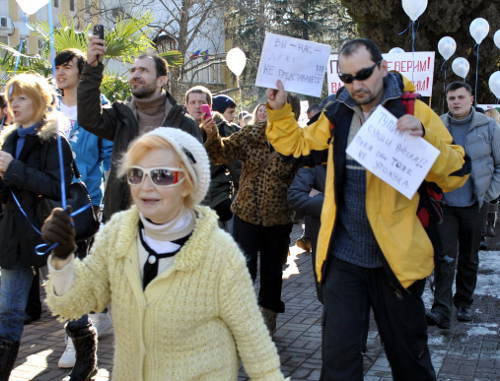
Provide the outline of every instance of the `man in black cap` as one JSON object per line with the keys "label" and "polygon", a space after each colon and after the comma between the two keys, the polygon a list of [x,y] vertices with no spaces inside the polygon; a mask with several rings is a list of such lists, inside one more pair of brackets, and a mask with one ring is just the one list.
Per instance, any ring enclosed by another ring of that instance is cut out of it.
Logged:
{"label": "man in black cap", "polygon": [[236,104],[234,100],[230,97],[226,95],[218,95],[213,98],[212,109],[222,114],[228,123],[233,123],[235,116]]}

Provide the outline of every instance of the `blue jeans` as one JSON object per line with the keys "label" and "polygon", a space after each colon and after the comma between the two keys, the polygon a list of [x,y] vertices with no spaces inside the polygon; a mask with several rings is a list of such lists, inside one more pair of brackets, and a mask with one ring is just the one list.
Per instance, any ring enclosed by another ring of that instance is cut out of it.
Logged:
{"label": "blue jeans", "polygon": [[24,328],[25,310],[33,277],[33,272],[31,268],[27,267],[20,267],[12,269],[1,269],[0,294],[0,338],[17,342],[20,341]]}

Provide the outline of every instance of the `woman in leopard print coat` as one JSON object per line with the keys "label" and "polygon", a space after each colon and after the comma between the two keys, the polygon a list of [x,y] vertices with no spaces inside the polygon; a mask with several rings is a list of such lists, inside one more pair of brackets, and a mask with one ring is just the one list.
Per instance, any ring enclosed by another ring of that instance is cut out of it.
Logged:
{"label": "woman in leopard print coat", "polygon": [[[242,166],[239,189],[231,208],[235,216],[233,236],[247,257],[247,262],[251,277],[256,281],[258,256],[260,252],[260,288],[258,300],[267,325],[272,334],[275,330],[277,313],[284,312],[284,304],[281,300],[282,276],[282,268],[286,261],[292,224],[292,212],[287,201],[287,191],[297,168],[296,160],[281,155],[273,149],[266,139],[265,130],[266,126],[265,122],[245,126],[239,131],[228,137],[221,138],[213,122],[210,118],[202,126],[208,136],[205,145],[212,162],[219,164],[229,163],[235,160],[241,160]],[[294,109],[297,119],[300,111],[300,103],[297,97],[291,96],[289,102],[295,105]]]}

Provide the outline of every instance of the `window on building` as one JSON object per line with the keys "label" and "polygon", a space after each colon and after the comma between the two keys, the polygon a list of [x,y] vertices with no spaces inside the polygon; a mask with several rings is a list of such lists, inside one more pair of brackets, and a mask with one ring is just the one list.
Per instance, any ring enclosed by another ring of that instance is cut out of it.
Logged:
{"label": "window on building", "polygon": [[59,0],[54,0],[53,3],[54,8],[58,8],[59,6]]}
{"label": "window on building", "polygon": [[75,11],[75,2],[74,0],[70,0],[70,11],[73,11],[71,12]]}

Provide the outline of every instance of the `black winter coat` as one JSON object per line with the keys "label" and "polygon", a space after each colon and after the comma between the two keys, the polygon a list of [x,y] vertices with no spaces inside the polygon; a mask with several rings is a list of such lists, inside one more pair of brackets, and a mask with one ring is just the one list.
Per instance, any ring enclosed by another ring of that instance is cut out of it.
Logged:
{"label": "black winter coat", "polygon": [[[13,159],[6,170],[3,180],[0,179],[0,201],[2,202],[3,212],[0,218],[0,268],[11,269],[16,266],[27,267],[41,267],[46,265],[47,257],[35,255],[34,247],[42,242],[40,237],[21,213],[10,192],[13,191],[34,225],[39,228],[43,221],[38,221],[35,214],[37,202],[42,195],[54,200],[60,200],[60,187],[59,164],[57,145],[57,124],[56,120],[50,120],[40,128],[35,135],[27,135],[19,159]],[[18,136],[16,131],[17,126],[12,126],[3,131],[1,137],[1,150],[10,153],[14,158]],[[71,148],[66,139],[62,137],[63,154],[65,169],[66,186],[70,185],[73,174],[72,169],[72,157]]]}
{"label": "black winter coat", "polygon": [[[307,167],[300,168],[297,172],[288,190],[287,196],[290,207],[300,213],[306,216],[306,222],[309,226],[305,229],[310,232],[310,237],[313,251],[315,253],[317,237],[319,232],[321,212],[324,199],[325,184],[326,176],[326,165],[317,165],[311,168]],[[309,196],[311,189],[321,192],[312,197]]]}
{"label": "black winter coat", "polygon": [[[135,115],[129,105],[123,102],[115,102],[109,107],[102,107],[99,87],[102,80],[103,65],[99,64],[96,68],[85,64],[81,77],[77,92],[78,124],[90,132],[102,138],[113,141],[112,163],[111,170],[107,183],[103,201],[104,202],[103,221],[107,221],[115,213],[129,208],[131,199],[129,189],[125,179],[119,179],[117,175],[118,165],[130,142],[139,135],[139,125]],[[175,100],[167,93],[168,101],[173,106],[161,126],[175,127],[193,135],[201,142],[202,136],[200,129],[194,120],[186,114],[183,106],[177,105]]]}

